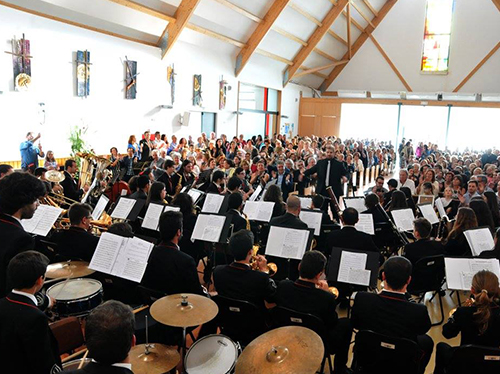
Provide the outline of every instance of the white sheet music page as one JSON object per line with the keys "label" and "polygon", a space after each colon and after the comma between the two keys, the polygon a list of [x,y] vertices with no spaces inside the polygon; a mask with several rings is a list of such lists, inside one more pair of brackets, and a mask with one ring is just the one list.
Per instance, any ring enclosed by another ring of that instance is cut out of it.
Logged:
{"label": "white sheet music page", "polygon": [[359,220],[357,224],[356,222],[355,228],[359,231],[364,232],[370,235],[375,235],[373,216],[371,213],[362,213],[364,214],[359,214]]}
{"label": "white sheet music page", "polygon": [[151,243],[136,237],[125,239],[125,244],[121,249],[117,257],[112,270],[112,274],[132,281],[140,283],[141,281],[147,266],[149,257],[154,245]]}
{"label": "white sheet music page", "polygon": [[445,269],[447,285],[447,288],[453,290],[463,290],[465,291],[470,290],[473,276],[478,272],[482,270],[487,270],[492,272],[500,278],[500,263],[498,259],[478,259],[456,258],[445,258]]}
{"label": "white sheet music page", "polygon": [[163,213],[164,211],[164,213],[168,211],[175,211],[179,212],[180,211],[180,207],[173,206],[167,205],[165,206],[164,207]]}
{"label": "white sheet music page", "polygon": [[99,220],[107,205],[109,201],[109,198],[103,194],[102,194],[99,199],[91,215],[94,220]]}
{"label": "white sheet music page", "polygon": [[403,209],[395,210],[391,211],[392,216],[398,229],[405,231],[412,231],[413,229],[413,222],[415,218],[412,209],[407,208],[409,209]]}
{"label": "white sheet music page", "polygon": [[268,222],[271,220],[272,215],[275,204],[274,202],[270,202],[260,201],[256,202],[252,201],[246,201],[243,212],[247,215],[248,219],[257,221]]}
{"label": "white sheet music page", "polygon": [[439,198],[435,200],[435,206],[437,207],[439,214],[441,218],[446,217],[448,218],[443,204],[441,198]]}
{"label": "white sheet music page", "polygon": [[299,197],[301,205],[301,209],[310,209],[312,204],[312,198],[306,197]]}
{"label": "white sheet music page", "polygon": [[104,232],[101,236],[93,256],[89,265],[90,269],[109,274],[111,274],[113,268],[115,264],[116,259],[124,243],[128,239],[114,234]]}
{"label": "white sheet music page", "polygon": [[365,204],[365,200],[362,196],[361,198],[348,198],[344,199],[344,203],[347,208],[353,208],[355,209],[360,213],[366,210]]}
{"label": "white sheet music page", "polygon": [[201,192],[196,190],[191,189],[187,192],[189,196],[190,195],[193,200],[193,203],[197,203],[196,202],[201,195],[202,194]]}
{"label": "white sheet music page", "polygon": [[202,212],[205,213],[217,213],[219,212],[225,197],[224,195],[214,194],[208,193],[210,194],[207,194],[203,205]]}
{"label": "white sheet music page", "polygon": [[121,197],[118,201],[118,202],[113,211],[111,215],[112,218],[121,219],[127,219],[137,200]]}
{"label": "white sheet music page", "polygon": [[289,259],[296,259],[301,260],[306,250],[309,234],[309,230],[301,230],[271,226],[268,239],[268,243],[266,247],[266,254]]}
{"label": "white sheet music page", "polygon": [[159,222],[160,217],[163,212],[164,206],[159,204],[151,203],[150,203],[146,212],[144,219],[142,223],[142,227],[147,229],[154,230],[158,230]]}
{"label": "white sheet music page", "polygon": [[[361,253],[345,251],[342,251],[341,256],[337,281],[345,283],[354,283],[350,281],[356,281],[365,280],[367,274],[361,271],[366,269],[367,257],[369,256],[365,253]],[[368,282],[365,284],[360,284],[368,286],[369,284],[369,278],[370,274],[368,274]],[[351,271],[351,269],[358,270],[356,271]],[[358,282],[353,284],[359,284]]]}
{"label": "white sheet music page", "polygon": [[420,210],[424,218],[428,220],[431,224],[434,224],[439,223],[439,219],[432,205],[430,204],[426,204],[422,205],[417,206]]}
{"label": "white sheet music page", "polygon": [[321,227],[323,215],[323,211],[301,211],[299,217],[301,220],[307,224],[309,228],[314,229],[314,234],[315,236],[319,236],[321,231]]}
{"label": "white sheet music page", "polygon": [[488,228],[480,228],[478,229],[474,229],[465,231],[464,234],[468,242],[474,256],[478,256],[484,251],[492,250],[494,247],[494,241],[491,232]]}
{"label": "white sheet music page", "polygon": [[211,242],[218,242],[224,226],[226,218],[225,216],[213,215],[199,214],[192,235],[191,240],[199,240]]}
{"label": "white sheet music page", "polygon": [[248,200],[252,202],[256,200],[262,191],[262,187],[260,184],[252,194]]}
{"label": "white sheet music page", "polygon": [[32,218],[27,220],[23,219],[21,222],[25,231],[34,234],[46,237],[63,210],[63,209],[47,205],[39,205],[36,210]]}

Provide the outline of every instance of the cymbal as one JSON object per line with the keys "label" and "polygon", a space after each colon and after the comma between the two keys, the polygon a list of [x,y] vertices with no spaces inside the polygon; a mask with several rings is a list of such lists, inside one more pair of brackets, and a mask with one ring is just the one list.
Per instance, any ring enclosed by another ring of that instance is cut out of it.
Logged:
{"label": "cymbal", "polygon": [[148,349],[146,354],[146,344],[137,345],[132,348],[129,353],[129,358],[132,365],[132,371],[137,374],[162,374],[167,372],[176,367],[180,360],[180,355],[175,348],[166,346],[166,345],[156,343],[154,344],[149,344]]}
{"label": "cymbal", "polygon": [[68,278],[70,279],[83,277],[94,273],[95,271],[88,268],[89,263],[82,261],[70,261],[66,262],[61,262],[48,265],[45,276],[52,279],[57,278]]}
{"label": "cymbal", "polygon": [[45,173],[45,177],[48,181],[53,182],[57,182],[55,183],[61,182],[65,180],[65,174],[56,170],[50,170]]}
{"label": "cymbal", "polygon": [[[181,327],[192,327],[200,325],[214,319],[218,312],[218,307],[216,303],[207,297],[194,294],[174,294],[162,298],[154,302],[150,309],[151,316],[157,321],[168,326]],[[183,298],[187,304],[183,305]]]}
{"label": "cymbal", "polygon": [[269,331],[253,340],[243,351],[237,361],[235,374],[261,373],[272,374],[312,374],[316,372],[320,365],[324,354],[324,347],[321,337],[313,331],[304,327],[294,326],[288,326]]}

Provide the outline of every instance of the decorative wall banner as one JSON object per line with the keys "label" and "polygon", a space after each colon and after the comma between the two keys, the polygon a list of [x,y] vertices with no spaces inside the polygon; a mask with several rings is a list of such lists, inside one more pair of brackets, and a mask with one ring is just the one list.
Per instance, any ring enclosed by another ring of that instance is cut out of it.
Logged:
{"label": "decorative wall banner", "polygon": [[77,91],[77,97],[87,97],[90,93],[90,52],[86,50],[87,51],[77,51],[76,62]]}
{"label": "decorative wall banner", "polygon": [[175,76],[176,74],[174,68],[174,64],[171,64],[173,65],[167,67],[167,77],[170,87],[171,101],[171,105],[173,105],[175,101]]}
{"label": "decorative wall banner", "polygon": [[223,79],[222,75],[219,82],[219,108],[220,110],[224,110],[226,106],[227,97],[228,83],[228,82]]}
{"label": "decorative wall banner", "polygon": [[202,107],[202,97],[201,82],[202,76],[200,75],[194,75],[193,90],[193,106],[197,106]]}
{"label": "decorative wall banner", "polygon": [[125,56],[125,66],[126,70],[125,85],[126,83],[125,92],[125,99],[136,99],[137,89],[137,85],[136,81],[138,73],[137,72],[137,62],[129,60]]}
{"label": "decorative wall banner", "polygon": [[30,54],[30,41],[25,39],[25,35],[23,33],[22,39],[18,40],[14,38],[12,40],[12,52],[6,51],[6,53],[13,55],[13,62],[14,84],[16,90],[27,90],[31,82],[31,59],[33,58]]}

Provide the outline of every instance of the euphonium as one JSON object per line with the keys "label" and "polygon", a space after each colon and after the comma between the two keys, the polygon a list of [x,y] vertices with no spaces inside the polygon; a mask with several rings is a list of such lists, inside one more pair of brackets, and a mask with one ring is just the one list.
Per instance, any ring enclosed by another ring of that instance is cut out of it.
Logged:
{"label": "euphonium", "polygon": [[[253,248],[253,252],[251,260],[250,265],[253,270],[259,270],[258,265],[257,259],[258,257],[259,245],[254,245]],[[274,276],[277,272],[278,269],[276,264],[274,263],[269,263],[268,262],[266,271],[263,271],[268,274],[270,275],[268,276]]]}

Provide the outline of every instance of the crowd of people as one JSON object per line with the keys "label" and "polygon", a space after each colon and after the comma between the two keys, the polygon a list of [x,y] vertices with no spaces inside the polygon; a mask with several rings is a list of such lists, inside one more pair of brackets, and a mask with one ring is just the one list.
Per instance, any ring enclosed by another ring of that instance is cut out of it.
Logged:
{"label": "crowd of people", "polygon": [[[414,150],[410,141],[404,140],[398,150],[389,142],[315,137],[255,136],[250,139],[202,134],[196,140],[172,137],[146,131],[138,143],[135,136],[130,136],[125,157],[114,146],[109,157],[111,178],[101,181],[104,191],[120,183],[127,185],[128,198],[146,201],[141,218],[150,203],[169,204],[180,208],[180,212],[168,211],[161,215],[158,233],[149,232],[136,222],[114,223],[107,231],[126,236],[151,234],[156,241],[140,286],[165,294],[190,293],[207,296],[219,295],[252,303],[262,312],[263,319],[256,318],[246,333],[250,338],[270,329],[268,316],[276,306],[314,315],[325,323],[324,340],[330,353],[335,355],[334,373],[348,373],[348,351],[354,330],[370,330],[383,335],[414,340],[420,351],[417,367],[423,374],[434,349],[434,342],[427,334],[432,326],[426,304],[415,303],[410,294],[413,271],[419,260],[432,256],[472,257],[472,252],[463,232],[473,228],[487,226],[495,236],[495,248],[481,253],[480,257],[500,259],[499,222],[499,152],[451,154],[431,144],[419,146]],[[76,181],[77,165],[75,159],[66,160],[64,167],[65,181],[60,185],[43,180],[48,167],[37,167],[38,157],[45,157],[30,132],[21,148],[24,172],[15,172],[7,165],[0,165],[0,294],[0,326],[1,358],[13,357],[38,372],[49,372],[61,362],[42,309],[51,307],[52,300],[39,294],[43,287],[45,269],[50,262],[76,259],[90,261],[100,239],[90,232],[92,206],[76,202],[68,208],[69,229],[55,232],[46,239],[55,243],[56,253],[50,252],[22,228],[21,219],[30,219],[48,190],[57,190],[78,202],[90,186],[79,186]],[[273,278],[267,274],[269,257],[253,253],[254,244],[266,245],[267,234],[263,225],[248,220],[243,213],[244,204],[258,189],[265,190],[261,200],[275,203],[269,225],[304,230],[309,226],[299,217],[303,206],[299,196],[310,195],[312,203],[308,208],[322,212],[322,225],[328,225],[331,231],[299,260],[285,261],[282,267],[277,257],[278,271]],[[127,353],[135,342],[129,309],[121,303],[134,304],[135,283],[123,282],[120,287],[104,292],[108,301],[94,310],[87,319],[87,344],[95,366],[117,365],[128,371]],[[472,306],[459,308],[442,328],[443,337],[448,339],[461,333],[461,343],[499,348],[500,342],[500,293],[497,275],[489,271],[481,271],[474,275],[471,286]],[[335,247],[376,252],[380,260],[382,291],[374,292],[364,287],[358,287],[350,318],[339,318],[337,311],[349,302],[353,289],[339,282],[326,281],[327,260]],[[202,241],[190,240],[203,199],[194,201],[187,191],[194,188],[206,193],[227,195],[227,210],[219,213],[231,219],[233,233],[229,239],[224,261],[204,262],[208,270],[202,280],[197,270],[200,260],[211,257]],[[367,234],[356,229],[360,213],[371,213],[376,226],[393,225],[392,211],[411,208],[418,217],[417,196],[439,198],[448,217],[444,233],[436,239],[438,228],[423,217],[416,218],[411,239],[398,243],[399,235],[389,243],[386,236]],[[374,185],[365,191],[365,211],[341,207],[344,190],[355,193],[365,169],[378,165],[381,172]],[[439,342],[434,373],[443,373],[457,348]],[[110,349],[114,329],[121,329],[121,352]],[[218,321],[202,326],[200,335],[216,333]],[[44,345],[44,350],[38,349],[39,360],[32,360],[29,347]],[[400,173],[393,179],[390,174],[399,156]],[[37,323],[38,329],[26,332],[22,327]],[[336,286],[340,294],[338,300],[328,289]],[[335,205],[332,193],[341,204]],[[257,271],[250,264],[256,260]]]}

